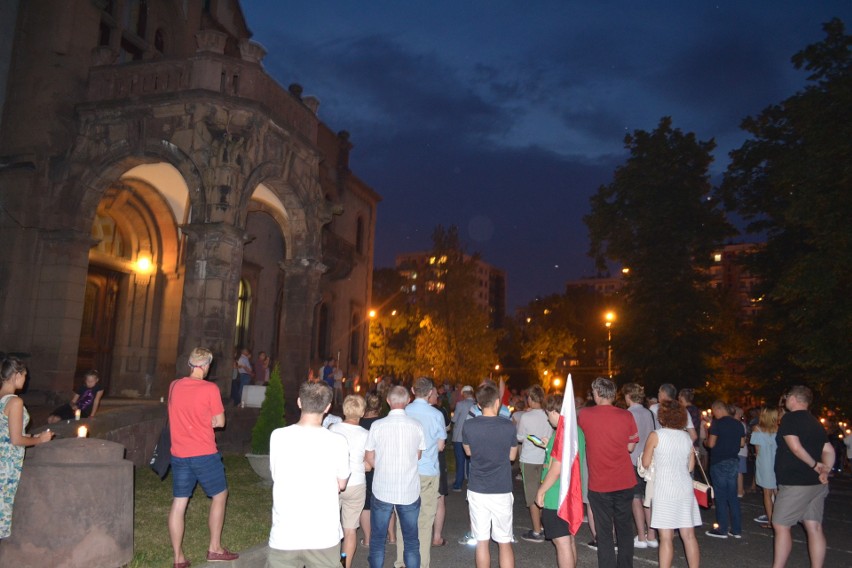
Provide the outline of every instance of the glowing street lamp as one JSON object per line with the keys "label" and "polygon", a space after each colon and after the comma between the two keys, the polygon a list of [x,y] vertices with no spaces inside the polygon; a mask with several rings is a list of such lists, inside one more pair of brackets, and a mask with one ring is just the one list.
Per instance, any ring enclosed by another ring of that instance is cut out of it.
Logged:
{"label": "glowing street lamp", "polygon": [[614,311],[609,311],[604,314],[605,324],[607,331],[607,373],[609,378],[613,378],[612,365],[612,349],[611,334],[612,326],[617,317]]}

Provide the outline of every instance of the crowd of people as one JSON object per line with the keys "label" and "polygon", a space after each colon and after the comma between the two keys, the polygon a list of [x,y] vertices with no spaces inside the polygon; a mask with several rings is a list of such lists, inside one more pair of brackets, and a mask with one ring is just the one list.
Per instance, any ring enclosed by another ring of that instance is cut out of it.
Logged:
{"label": "crowd of people", "polygon": [[[754,520],[774,532],[774,568],[784,567],[793,547],[791,527],[803,523],[812,566],[821,566],[827,550],[821,524],[829,477],[841,463],[823,425],[811,414],[812,392],[804,385],[789,388],[777,407],[762,408],[743,419],[743,411],[718,399],[703,413],[693,403],[694,391],[663,384],[655,397],[646,397],[643,386],[630,382],[618,389],[610,378],[595,378],[588,396],[569,399],[534,386],[521,393],[509,392],[503,383],[485,379],[478,385],[440,385],[425,376],[404,385],[387,378],[376,382],[366,394],[346,394],[333,358],[324,369],[300,385],[297,403],[302,413],[297,423],[274,431],[270,440],[270,469],[274,483],[268,567],[351,565],[357,551],[366,549],[370,568],[385,566],[386,543],[397,543],[394,567],[429,568],[432,548],[448,543],[442,535],[448,491],[465,492],[470,530],[458,543],[474,545],[476,567],[491,566],[491,540],[496,542],[500,567],[514,567],[515,522],[513,489],[516,459],[530,528],[519,537],[531,543],[552,542],[558,567],[576,567],[576,526],[587,519],[600,566],[632,567],[634,548],[657,548],[660,567],[671,567],[678,536],[690,567],[697,567],[701,555],[695,529],[703,524],[692,484],[707,468],[714,493],[715,523],[705,534],[717,539],[742,538],[743,522],[739,501],[746,489],[742,480],[748,464],[748,447],[754,450],[753,480],[763,495],[765,514]],[[172,445],[173,502],[167,519],[176,568],[191,566],[182,549],[185,510],[197,484],[210,499],[208,561],[225,561],[239,558],[221,543],[228,488],[213,430],[225,426],[224,405],[217,385],[206,380],[213,358],[211,351],[198,347],[189,355],[189,375],[170,384],[168,406]],[[49,429],[36,436],[25,435],[29,415],[16,392],[23,387],[27,372],[20,359],[3,359],[0,380],[0,539],[9,536],[13,503],[25,447],[48,442],[53,436]],[[583,505],[578,517],[565,514],[561,481],[564,440],[556,433],[569,403],[573,402]],[[59,417],[84,407],[93,416],[102,395],[96,373],[89,373],[70,404],[53,412]],[[244,349],[235,363],[235,382],[241,386],[268,375],[269,359],[261,356],[253,366],[250,351]],[[444,454],[447,441],[452,441],[456,470],[450,481]]]}
{"label": "crowd of people", "polygon": [[[371,568],[384,566],[386,543],[397,543],[394,567],[430,566],[430,548],[447,543],[441,534],[443,515],[437,512],[448,488],[447,471],[440,458],[449,439],[457,462],[450,490],[465,491],[471,530],[458,541],[475,546],[475,566],[491,566],[490,541],[496,541],[500,567],[514,566],[513,463],[517,458],[531,528],[519,537],[533,543],[552,541],[559,568],[576,566],[576,532],[560,514],[561,446],[555,435],[563,402],[561,394],[547,394],[537,385],[514,397],[504,386],[485,379],[478,387],[437,385],[430,378],[419,378],[408,388],[382,379],[366,397],[347,395],[343,403],[344,422],[329,426],[349,442],[349,487],[340,468],[336,478],[323,481],[321,460],[306,460],[313,466],[301,470],[299,480],[274,472],[277,503],[289,502],[296,497],[285,492],[339,494],[337,507],[327,506],[326,522],[343,528],[316,549],[306,549],[297,529],[286,547],[271,537],[269,546],[289,559],[279,566],[334,566],[342,551],[349,566],[359,546],[367,549]],[[790,527],[802,521],[808,532],[808,548],[814,566],[819,566],[826,550],[821,524],[828,472],[834,464],[834,453],[824,430],[808,411],[812,396],[806,387],[790,388],[780,408],[764,408],[753,425],[741,420],[742,412],[720,400],[711,405],[712,419],[693,405],[694,391],[664,384],[654,398],[646,399],[643,387],[630,382],[618,390],[612,380],[598,377],[592,385],[589,399],[575,399],[585,511],[600,566],[632,566],[634,548],[658,548],[659,565],[672,566],[677,537],[681,540],[689,567],[699,566],[700,551],[695,529],[703,524],[693,489],[693,478],[707,466],[715,493],[715,523],[706,535],[717,538],[741,538],[743,520],[738,502],[743,493],[741,475],[747,460],[741,450],[751,444],[756,450],[756,480],[766,497],[766,517],[755,519],[775,531],[775,566],[784,566],[791,550]],[[321,428],[333,400],[333,390],[321,382],[306,382],[299,397],[322,396],[314,411],[321,417],[313,421]],[[784,484],[776,481],[776,453],[782,479],[801,469]],[[356,539],[359,526],[365,538]],[[315,560],[320,552],[326,563]]]}

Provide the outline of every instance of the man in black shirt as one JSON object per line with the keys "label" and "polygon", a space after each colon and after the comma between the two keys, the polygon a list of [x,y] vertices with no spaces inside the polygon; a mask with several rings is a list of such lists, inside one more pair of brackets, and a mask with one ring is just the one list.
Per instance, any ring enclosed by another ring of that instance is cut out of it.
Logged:
{"label": "man in black shirt", "polygon": [[812,567],[822,567],[826,551],[826,542],[822,527],[824,502],[828,492],[828,475],[835,458],[835,453],[821,424],[808,410],[812,400],[812,391],[806,386],[793,386],[786,396],[786,407],[789,412],[782,418],[777,435],[777,450],[775,468],[778,492],[772,517],[772,523],[775,535],[773,568],[784,568],[792,548],[791,527],[801,521],[807,533],[808,549]]}

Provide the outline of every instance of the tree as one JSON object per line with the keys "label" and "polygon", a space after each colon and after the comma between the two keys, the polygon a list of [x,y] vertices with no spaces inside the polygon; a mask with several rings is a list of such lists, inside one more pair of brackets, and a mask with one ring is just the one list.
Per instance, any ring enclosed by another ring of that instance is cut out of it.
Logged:
{"label": "tree", "polygon": [[565,296],[553,295],[545,298],[535,300],[528,305],[518,327],[522,330],[520,337],[520,352],[523,359],[534,371],[545,390],[550,390],[554,376],[564,380],[568,370],[568,360],[576,358],[577,337],[573,331],[579,326],[570,304]]}
{"label": "tree", "polygon": [[592,212],[584,218],[590,232],[591,253],[602,271],[610,260],[629,268],[625,283],[622,312],[613,328],[613,361],[622,378],[653,384],[671,382],[682,386],[702,385],[711,374],[711,362],[715,341],[709,317],[714,307],[712,297],[706,286],[706,269],[712,260],[712,253],[733,230],[726,221],[716,202],[712,200],[708,171],[715,142],[699,142],[693,134],[674,129],[670,118],[664,117],[653,132],[637,131],[625,138],[625,145],[631,154],[626,164],[616,169],[613,183],[601,187],[591,199]]}
{"label": "tree", "polygon": [[401,376],[412,376],[417,373],[416,350],[416,339],[419,332],[420,313],[408,300],[406,279],[393,268],[375,269],[373,276],[372,306],[369,323],[369,342],[368,359],[370,370],[377,373]]}
{"label": "tree", "polygon": [[761,278],[762,309],[758,323],[761,334],[761,349],[750,370],[766,382],[809,383],[825,402],[851,410],[852,390],[849,379],[852,368],[852,285],[848,274],[852,261],[852,226],[848,217],[852,207],[852,39],[839,18],[824,24],[825,39],[798,52],[792,59],[795,68],[810,71],[808,87],[780,103],[768,107],[757,116],[744,119],[741,127],[753,136],[730,155],[732,159],[719,192],[729,210],[735,211],[749,222],[748,231],[766,236],[766,245],[755,256],[750,269]]}
{"label": "tree", "polygon": [[466,255],[460,241],[457,228],[452,225],[448,230],[439,225],[433,233],[433,247],[427,271],[418,278],[421,288],[417,297],[420,320],[417,342],[417,360],[422,372],[439,378],[468,383],[477,381],[486,376],[496,361],[495,349],[497,338],[497,332],[489,328],[488,313],[477,308],[473,301],[477,283],[474,260],[478,257]]}

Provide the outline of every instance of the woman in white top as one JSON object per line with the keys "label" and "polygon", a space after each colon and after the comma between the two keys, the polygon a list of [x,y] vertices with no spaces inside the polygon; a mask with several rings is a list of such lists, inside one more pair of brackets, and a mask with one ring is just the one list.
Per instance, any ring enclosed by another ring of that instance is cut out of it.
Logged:
{"label": "woman in white top", "polygon": [[364,459],[368,431],[359,425],[359,421],[365,412],[366,403],[363,397],[359,395],[348,395],[343,402],[343,412],[346,420],[328,426],[330,431],[343,435],[348,441],[351,474],[345,490],[340,494],[341,522],[344,534],[342,552],[346,554],[346,568],[350,567],[355,554],[357,542],[357,533],[361,512],[364,507],[366,492],[366,482],[365,473],[369,468]]}
{"label": "woman in white top", "polygon": [[701,525],[700,513],[694,494],[690,472],[696,463],[691,438],[684,430],[686,426],[686,414],[676,401],[660,402],[658,413],[659,429],[649,434],[641,459],[643,467],[650,468],[653,459],[655,471],[655,484],[651,510],[651,527],[658,530],[659,544],[659,564],[661,568],[670,568],[673,560],[673,538],[675,529],[679,529],[679,533],[684,545],[688,566],[694,568],[699,565],[699,548],[693,527]]}

